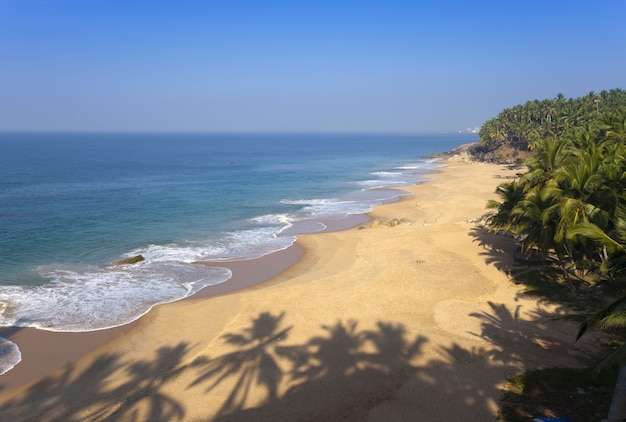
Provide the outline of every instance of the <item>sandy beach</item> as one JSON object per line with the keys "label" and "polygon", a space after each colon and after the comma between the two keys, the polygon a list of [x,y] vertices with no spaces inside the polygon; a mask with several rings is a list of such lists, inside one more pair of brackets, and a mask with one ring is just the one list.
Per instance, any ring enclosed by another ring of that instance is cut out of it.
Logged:
{"label": "sandy beach", "polygon": [[530,368],[583,364],[593,341],[591,336],[572,346],[576,326],[546,321],[558,307],[523,296],[507,276],[515,246],[512,239],[487,233],[479,224],[488,199],[495,199],[495,187],[517,172],[495,164],[467,163],[460,157],[450,157],[430,181],[404,189],[412,193],[396,203],[379,206],[370,214],[371,220],[345,230],[299,236],[295,247],[255,263],[240,263],[233,268],[234,280],[186,300],[159,306],[133,324],[112,331],[84,334],[33,333],[30,329],[12,334],[23,351],[24,359],[12,372],[0,377],[0,420],[85,421],[174,421],[240,420],[269,421],[411,421],[492,421],[496,415],[499,392],[508,377]]}

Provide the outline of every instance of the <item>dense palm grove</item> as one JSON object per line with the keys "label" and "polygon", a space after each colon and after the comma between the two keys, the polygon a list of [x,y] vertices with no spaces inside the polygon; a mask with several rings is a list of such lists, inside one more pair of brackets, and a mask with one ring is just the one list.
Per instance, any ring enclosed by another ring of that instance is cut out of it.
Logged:
{"label": "dense palm grove", "polygon": [[626,91],[619,89],[615,89],[608,91],[602,91],[597,94],[591,92],[585,96],[574,99],[567,99],[560,93],[553,99],[528,101],[524,104],[505,109],[496,117],[487,121],[481,128],[479,134],[481,144],[487,148],[494,147],[502,143],[506,143],[514,145],[521,149],[527,148],[534,149],[539,141],[546,138],[559,138],[571,136],[572,132],[584,128],[589,128],[595,125],[599,117],[607,112],[613,112],[622,107],[626,107]]}
{"label": "dense palm grove", "polygon": [[[487,206],[495,211],[488,220],[488,226],[494,231],[502,231],[513,234],[520,242],[522,253],[526,256],[537,255],[549,264],[554,263],[560,270],[564,284],[574,293],[591,294],[607,306],[582,316],[579,337],[591,327],[618,330],[617,341],[623,344],[607,355],[598,369],[621,364],[609,413],[610,420],[626,418],[626,402],[623,392],[626,388],[626,342],[626,241],[626,91],[617,89],[567,100],[560,94],[554,100],[534,101],[505,110],[480,129],[481,150],[491,151],[491,157],[500,156],[502,151],[524,152],[526,171],[514,180],[497,187],[498,200],[491,200]],[[517,399],[512,400],[512,410],[525,401]],[[510,403],[504,401],[502,409],[511,409]],[[535,375],[522,376],[526,383]],[[531,396],[526,402],[536,401]]]}
{"label": "dense palm grove", "polygon": [[[500,185],[496,192],[500,199],[489,202],[488,207],[495,211],[488,220],[488,226],[495,231],[505,231],[517,237],[526,256],[534,254],[557,264],[562,273],[564,281],[575,291],[607,292],[596,287],[612,285],[611,292],[626,290],[626,91],[617,89],[567,100],[561,95],[552,100],[534,101],[505,110],[497,117],[485,123],[480,132],[481,145],[492,146],[499,143],[513,143],[531,150],[532,154],[523,162],[528,170],[517,179]],[[626,295],[610,302],[607,307],[587,318],[581,326],[581,334],[589,327],[626,327]],[[605,360],[606,364],[626,361],[626,346]]]}

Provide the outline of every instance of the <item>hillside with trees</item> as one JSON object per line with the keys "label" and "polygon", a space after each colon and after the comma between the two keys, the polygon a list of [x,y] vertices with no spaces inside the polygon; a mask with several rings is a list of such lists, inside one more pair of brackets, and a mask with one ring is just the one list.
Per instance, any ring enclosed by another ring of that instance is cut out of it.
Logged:
{"label": "hillside with trees", "polygon": [[479,144],[472,146],[469,153],[475,158],[482,161],[513,164],[520,164],[537,148],[538,142],[544,139],[555,139],[572,138],[579,130],[591,130],[598,125],[600,118],[607,114],[616,112],[620,107],[626,108],[626,91],[618,88],[598,93],[591,92],[582,97],[573,99],[566,99],[563,94],[559,94],[553,99],[535,100],[503,110],[496,117],[486,121],[479,131]]}
{"label": "hillside with trees", "polygon": [[[543,270],[535,270],[535,275],[550,268],[555,270],[541,283],[561,286],[559,293],[549,299],[571,305],[576,302],[570,317],[580,322],[579,337],[592,328],[603,329],[610,335],[611,350],[599,357],[597,371],[621,365],[623,373],[618,379],[626,378],[626,239],[626,92],[616,89],[569,100],[560,95],[553,100],[533,101],[505,110],[481,128],[479,145],[474,148],[490,161],[524,163],[526,170],[520,177],[497,186],[497,197],[486,206],[493,211],[487,220],[489,230],[514,236],[518,240],[520,260],[531,258],[542,265]],[[624,399],[621,417],[626,417],[626,394],[615,395]],[[533,283],[538,283],[539,277],[534,277]]]}

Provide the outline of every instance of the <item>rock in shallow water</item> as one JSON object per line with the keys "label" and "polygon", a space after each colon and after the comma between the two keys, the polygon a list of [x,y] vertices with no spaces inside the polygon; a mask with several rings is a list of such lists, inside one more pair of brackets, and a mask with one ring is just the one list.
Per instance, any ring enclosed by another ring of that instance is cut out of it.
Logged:
{"label": "rock in shallow water", "polygon": [[141,255],[135,255],[137,256],[130,257],[126,259],[119,261],[116,262],[116,264],[121,265],[130,264],[134,264],[145,260],[145,258]]}

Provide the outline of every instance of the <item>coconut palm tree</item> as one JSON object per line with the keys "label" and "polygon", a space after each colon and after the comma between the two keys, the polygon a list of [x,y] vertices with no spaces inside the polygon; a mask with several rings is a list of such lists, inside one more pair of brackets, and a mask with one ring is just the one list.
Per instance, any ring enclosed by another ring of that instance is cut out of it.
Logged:
{"label": "coconut palm tree", "polygon": [[543,257],[547,256],[549,252],[554,251],[561,260],[565,252],[559,245],[555,243],[555,230],[556,226],[553,221],[555,220],[555,208],[551,199],[546,199],[542,192],[536,192],[526,193],[525,198],[518,203],[512,212],[516,223],[516,228],[521,235],[522,242],[521,243],[522,252],[526,254],[530,253],[532,249],[537,249]]}
{"label": "coconut palm tree", "polygon": [[516,180],[499,185],[496,189],[496,194],[500,197],[501,201],[493,200],[488,201],[486,207],[489,209],[496,209],[496,213],[491,216],[487,219],[487,225],[494,231],[516,232],[517,230],[515,217],[513,211],[520,201],[524,199],[525,195],[523,187]]}
{"label": "coconut palm tree", "polygon": [[564,164],[570,154],[567,143],[560,141],[555,138],[547,138],[538,142],[536,147],[535,154],[527,159],[525,163],[528,168],[528,172],[520,178],[520,182],[524,185],[527,191],[536,190],[544,186],[547,181],[553,177],[554,172]]}
{"label": "coconut palm tree", "polygon": [[605,131],[605,135],[607,140],[623,143],[626,142],[626,108],[622,108],[617,111],[618,112],[605,114],[599,119],[599,127]]}

